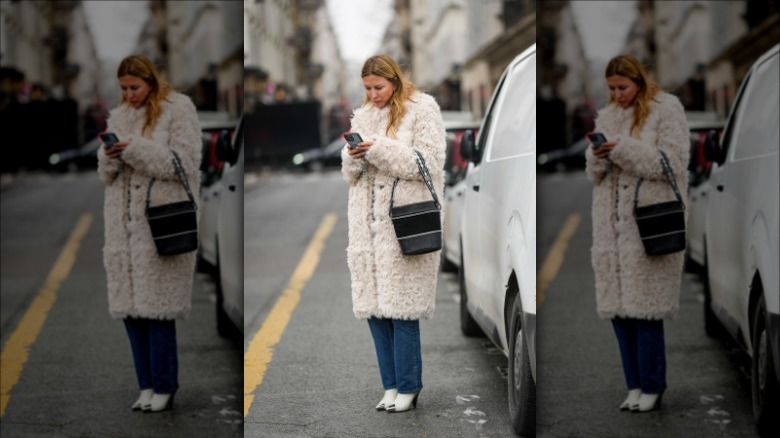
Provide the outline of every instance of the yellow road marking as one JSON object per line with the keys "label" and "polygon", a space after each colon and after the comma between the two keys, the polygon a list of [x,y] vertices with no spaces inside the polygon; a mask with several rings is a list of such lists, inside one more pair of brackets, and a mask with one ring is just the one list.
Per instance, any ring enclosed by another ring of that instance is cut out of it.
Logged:
{"label": "yellow road marking", "polygon": [[259,330],[250,342],[244,357],[244,416],[247,415],[253,402],[256,389],[261,385],[268,365],[272,359],[273,349],[279,341],[300,299],[301,291],[312,276],[319,262],[321,252],[324,248],[324,242],[331,233],[337,220],[337,213],[329,213],[324,216],[318,229],[309,244],[304,254],[292,275],[287,286],[278,299]]}
{"label": "yellow road marking", "polygon": [[541,306],[544,300],[546,290],[557,274],[562,264],[569,240],[574,234],[581,220],[581,213],[572,213],[567,219],[558,235],[537,275],[537,307]]}
{"label": "yellow road marking", "polygon": [[80,244],[90,227],[93,217],[91,213],[84,213],[79,219],[57,259],[42,288],[34,299],[15,330],[10,336],[2,351],[0,361],[0,417],[3,416],[9,401],[11,391],[18,382],[29,355],[29,348],[35,341],[56,299],[58,290],[63,282],[68,276],[75,261]]}

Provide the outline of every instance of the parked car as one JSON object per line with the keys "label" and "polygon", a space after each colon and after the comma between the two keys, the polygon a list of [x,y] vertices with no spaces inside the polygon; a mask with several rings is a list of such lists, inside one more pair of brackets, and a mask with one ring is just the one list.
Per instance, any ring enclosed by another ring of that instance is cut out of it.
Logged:
{"label": "parked car", "polygon": [[780,388],[780,284],[779,280],[780,252],[780,108],[780,45],[776,45],[755,62],[745,77],[727,122],[720,144],[710,141],[706,150],[713,163],[709,180],[711,185],[705,223],[705,328],[710,335],[724,328],[752,358],[752,396],[753,412],[759,428],[779,437]]}
{"label": "parked car", "polygon": [[441,269],[446,272],[456,272],[460,266],[460,225],[463,209],[464,200],[463,195],[466,189],[464,180],[467,166],[467,161],[460,156],[460,146],[463,135],[466,130],[478,131],[481,121],[468,112],[442,111],[443,118],[447,141],[447,147],[445,163],[445,185],[442,205],[443,215],[443,247],[441,252],[442,258]]}
{"label": "parked car", "polygon": [[[689,189],[687,198],[688,223],[688,243],[686,249],[686,270],[690,272],[701,272],[704,264],[704,229],[710,186],[708,179],[711,166],[711,161],[706,158],[704,151],[705,143],[708,135],[720,135],[724,122],[718,119],[717,114],[705,112],[686,112],[686,117],[689,125],[691,146],[691,156],[689,164]],[[709,134],[712,130],[716,134]]]}
{"label": "parked car", "polygon": [[318,148],[314,148],[295,154],[292,159],[292,163],[295,168],[299,168],[308,171],[318,171],[328,167],[341,167],[341,151],[346,142],[341,136],[332,141],[324,147]]}
{"label": "parked car", "polygon": [[535,334],[536,316],[536,96],[536,48],[535,44],[511,61],[500,79],[475,142],[472,131],[465,132],[461,146],[461,155],[470,161],[465,180],[465,203],[461,226],[460,315],[462,332],[468,336],[484,333],[508,358],[508,394],[510,418],[515,431],[522,436],[535,436],[536,404],[535,392],[536,386]]}
{"label": "parked car", "polygon": [[223,187],[221,180],[224,169],[224,163],[218,156],[218,144],[221,137],[229,144],[237,122],[226,113],[220,112],[198,112],[202,131],[203,151],[201,166],[201,187],[199,212],[200,216],[199,231],[198,270],[202,272],[213,273],[217,265],[217,225],[220,212],[220,204],[219,200]]}
{"label": "parked car", "polygon": [[199,265],[202,271],[213,273],[216,285],[216,312],[218,333],[223,337],[234,338],[243,338],[243,184],[244,164],[243,117],[236,126],[232,137],[229,130],[224,129],[218,134],[215,149],[216,159],[221,165],[217,174],[203,178],[210,183],[201,189],[199,235]]}

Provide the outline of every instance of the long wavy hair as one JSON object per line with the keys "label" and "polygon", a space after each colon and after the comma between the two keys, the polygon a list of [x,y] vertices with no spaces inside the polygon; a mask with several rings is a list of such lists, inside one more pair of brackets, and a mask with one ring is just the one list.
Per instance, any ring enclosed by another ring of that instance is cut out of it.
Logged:
{"label": "long wavy hair", "polygon": [[[151,133],[160,117],[162,112],[162,101],[166,100],[172,89],[169,83],[162,79],[158,71],[150,59],[142,55],[131,55],[122,60],[117,71],[117,78],[127,75],[135,76],[143,80],[150,85],[150,91],[144,103],[146,106],[145,123],[142,132],[144,136]],[[120,100],[120,104],[125,103],[124,92]]]}
{"label": "long wavy hair", "polygon": [[[391,82],[394,87],[393,93],[389,101],[390,109],[390,119],[386,128],[385,134],[396,139],[397,130],[406,112],[406,101],[411,98],[416,89],[415,85],[409,80],[404,75],[397,63],[390,57],[386,55],[377,55],[369,58],[365,61],[361,71],[361,78],[371,75],[383,77]],[[363,104],[370,102],[369,94],[366,94]]]}
{"label": "long wavy hair", "polygon": [[[605,78],[615,75],[623,76],[631,80],[638,85],[639,88],[634,100],[634,110],[632,126],[630,132],[632,136],[638,136],[650,112],[650,101],[654,99],[661,90],[660,86],[649,77],[645,69],[638,59],[630,55],[620,55],[610,60],[605,71]],[[610,104],[614,102],[614,98],[610,95],[608,103]]]}

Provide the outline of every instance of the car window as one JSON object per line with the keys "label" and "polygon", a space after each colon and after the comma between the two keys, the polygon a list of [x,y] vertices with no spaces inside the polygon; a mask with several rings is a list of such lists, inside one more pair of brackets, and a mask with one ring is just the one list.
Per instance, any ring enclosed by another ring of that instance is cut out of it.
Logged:
{"label": "car window", "polygon": [[482,154],[483,159],[484,157],[485,148],[487,143],[487,139],[492,131],[493,120],[497,105],[498,97],[502,91],[507,76],[506,72],[501,78],[494,94],[494,96],[483,123],[484,128],[481,132],[477,140],[477,148]]}
{"label": "car window", "polygon": [[737,96],[737,99],[729,117],[727,125],[724,130],[724,134],[722,137],[722,148],[727,151],[732,137],[738,116],[742,110],[741,103],[751,79],[750,73],[748,73],[744,79],[743,83]]}
{"label": "car window", "polygon": [[741,121],[738,128],[732,159],[736,161],[764,156],[778,152],[778,144],[780,144],[780,128],[777,123],[780,118],[780,107],[778,103],[780,99],[780,83],[777,78],[780,77],[780,62],[777,54],[761,64],[754,70],[751,88],[743,103],[744,109],[741,113]]}
{"label": "car window", "polygon": [[536,142],[536,58],[533,54],[520,62],[510,71],[506,80],[505,94],[499,102],[500,108],[497,114],[493,131],[492,146],[488,160],[496,160],[535,152]]}

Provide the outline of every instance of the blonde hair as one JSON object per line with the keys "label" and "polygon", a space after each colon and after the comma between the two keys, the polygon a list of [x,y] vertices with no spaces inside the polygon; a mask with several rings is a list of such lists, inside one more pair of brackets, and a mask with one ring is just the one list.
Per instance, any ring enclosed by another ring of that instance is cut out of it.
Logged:
{"label": "blonde hair", "polygon": [[[656,96],[661,90],[658,84],[649,77],[645,69],[638,59],[630,55],[620,55],[610,60],[606,68],[605,73],[606,78],[615,75],[623,76],[631,80],[638,85],[639,89],[634,100],[635,110],[634,108],[633,122],[630,133],[633,136],[637,137],[650,113],[650,101],[655,99]],[[610,104],[614,102],[614,98],[610,95],[608,103]]]}
{"label": "blonde hair", "polygon": [[[389,101],[390,109],[390,119],[386,128],[385,134],[389,134],[392,138],[396,138],[397,130],[406,112],[406,102],[416,90],[415,86],[410,80],[406,79],[397,63],[390,57],[386,55],[377,55],[369,58],[365,61],[361,71],[361,78],[371,75],[383,77],[391,82],[394,87],[393,93]],[[369,94],[366,94],[363,104],[370,102]]]}
{"label": "blonde hair", "polygon": [[[145,117],[145,123],[142,132],[144,136],[152,131],[160,117],[162,112],[162,101],[166,99],[172,90],[170,84],[161,78],[156,68],[150,59],[142,55],[131,55],[122,60],[117,71],[117,78],[127,75],[138,77],[146,82],[150,87],[150,91],[144,104],[147,106]],[[123,93],[119,104],[126,102],[126,100]]]}

